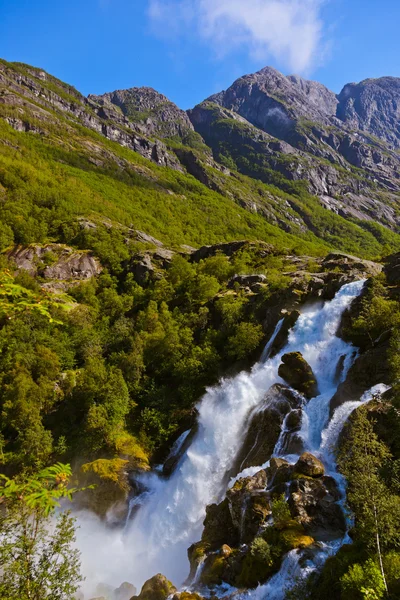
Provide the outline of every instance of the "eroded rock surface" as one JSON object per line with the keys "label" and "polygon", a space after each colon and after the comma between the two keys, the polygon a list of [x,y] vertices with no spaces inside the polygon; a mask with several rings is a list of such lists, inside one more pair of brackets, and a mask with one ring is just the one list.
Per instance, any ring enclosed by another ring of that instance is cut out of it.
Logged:
{"label": "eroded rock surface", "polygon": [[280,435],[284,419],[293,409],[297,409],[301,404],[301,398],[286,386],[279,384],[275,384],[268,391],[263,400],[249,416],[249,423],[246,435],[236,461],[234,470],[234,474],[238,473],[248,467],[261,465],[268,461],[271,456]]}

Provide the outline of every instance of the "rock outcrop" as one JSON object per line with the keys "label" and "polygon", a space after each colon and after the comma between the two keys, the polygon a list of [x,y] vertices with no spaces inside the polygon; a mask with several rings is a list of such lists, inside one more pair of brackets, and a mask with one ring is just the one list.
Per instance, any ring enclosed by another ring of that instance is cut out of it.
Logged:
{"label": "rock outcrop", "polygon": [[219,504],[208,507],[201,541],[193,545],[188,551],[192,580],[201,563],[202,567],[196,584],[212,586],[224,583],[237,587],[256,587],[279,569],[283,556],[292,549],[311,553],[316,550],[315,542],[337,539],[343,536],[346,530],[346,522],[339,502],[341,496],[334,479],[325,475],[324,466],[318,458],[308,453],[304,453],[294,465],[284,459],[272,458],[268,469],[259,471],[253,476],[240,479],[227,491],[225,499]]}
{"label": "rock outcrop", "polygon": [[272,454],[279,438],[284,420],[286,416],[301,405],[301,398],[286,386],[279,384],[275,384],[269,389],[260,405],[249,415],[247,432],[243,441],[242,446],[238,454],[232,474],[234,475],[249,467],[261,465],[268,461]]}
{"label": "rock outcrop", "polygon": [[131,600],[166,600],[169,596],[177,591],[173,584],[163,575],[159,573],[150,579],[146,581],[142,587],[140,594],[137,596],[132,596]]}
{"label": "rock outcrop", "polygon": [[310,366],[303,357],[300,352],[291,352],[282,356],[282,361],[278,371],[279,376],[287,382],[292,387],[309,399],[318,395],[319,394],[317,382],[314,374]]}
{"label": "rock outcrop", "polygon": [[90,252],[81,252],[60,244],[47,244],[43,246],[33,244],[28,246],[16,246],[11,250],[7,252],[7,256],[14,262],[18,269],[22,269],[27,271],[32,275],[39,275],[48,280],[61,280],[65,281],[76,280],[83,280],[88,279],[101,273],[102,268],[98,260]]}
{"label": "rock outcrop", "polygon": [[340,494],[338,490],[337,485],[333,478],[329,477],[323,477],[320,479],[296,479],[291,482],[289,489],[289,505],[292,515],[304,528],[307,534],[319,540],[324,541],[335,539],[343,536],[346,530],[346,522],[342,511],[337,502],[340,498]]}

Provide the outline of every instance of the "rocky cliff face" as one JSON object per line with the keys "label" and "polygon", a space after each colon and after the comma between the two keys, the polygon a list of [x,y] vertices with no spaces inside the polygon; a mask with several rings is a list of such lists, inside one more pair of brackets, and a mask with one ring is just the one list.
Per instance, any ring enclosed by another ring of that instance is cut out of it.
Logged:
{"label": "rocky cliff face", "polygon": [[367,79],[357,84],[353,83],[345,85],[338,97],[337,117],[353,129],[369,133],[385,141],[391,148],[396,149],[400,147],[400,79],[392,77],[383,77],[378,79]]}
{"label": "rocky cliff face", "polygon": [[[49,128],[57,128],[60,119],[80,124],[162,166],[189,173],[207,187],[231,199],[249,211],[258,213],[287,232],[301,234],[310,230],[320,238],[322,231],[295,198],[305,190],[320,207],[373,231],[376,222],[395,232],[399,231],[400,157],[397,151],[400,144],[399,117],[399,79],[389,77],[347,85],[338,96],[319,83],[296,76],[285,76],[270,67],[238,79],[228,89],[213,96],[186,113],[151,87],[133,88],[85,97],[71,87],[39,69],[0,61],[0,103],[5,120],[16,130],[45,135]],[[295,197],[284,201],[272,190],[251,189],[241,175],[272,185]],[[101,157],[93,155],[92,162],[101,165]]]}
{"label": "rocky cliff face", "polygon": [[[338,97],[319,83],[305,80],[297,76],[286,77],[268,66],[257,73],[240,78],[227,90],[213,96],[190,111],[189,116],[195,128],[219,157],[228,152],[240,170],[252,176],[266,168],[277,171],[289,180],[307,180],[309,192],[318,196],[323,206],[346,217],[367,220],[375,219],[394,229],[398,227],[393,193],[399,193],[400,158],[395,150],[399,145],[398,104],[399,79],[388,78],[347,85]],[[248,165],[243,163],[243,158],[249,159],[253,166],[253,172],[248,173]]]}

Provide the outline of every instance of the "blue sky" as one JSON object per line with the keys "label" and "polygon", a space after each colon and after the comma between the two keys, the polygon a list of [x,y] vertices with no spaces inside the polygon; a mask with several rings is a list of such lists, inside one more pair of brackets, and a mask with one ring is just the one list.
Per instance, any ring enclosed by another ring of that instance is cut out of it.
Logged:
{"label": "blue sky", "polygon": [[346,82],[385,75],[400,76],[400,0],[67,0],[0,0],[0,57],[39,66],[87,94],[145,85],[153,87],[184,108],[191,107],[213,93],[227,87],[239,76],[270,65],[287,74],[296,73],[320,81],[338,93]]}

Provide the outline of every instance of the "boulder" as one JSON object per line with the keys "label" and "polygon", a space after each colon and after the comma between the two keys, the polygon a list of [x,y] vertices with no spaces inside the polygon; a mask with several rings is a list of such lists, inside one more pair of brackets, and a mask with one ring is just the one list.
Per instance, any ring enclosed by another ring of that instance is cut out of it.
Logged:
{"label": "boulder", "polygon": [[197,432],[198,428],[197,421],[194,426],[179,436],[172,447],[164,463],[163,468],[163,475],[167,477],[171,475],[178,465],[188,449],[192,442],[194,437]]}
{"label": "boulder", "polygon": [[285,427],[281,437],[281,444],[279,450],[280,454],[291,455],[298,455],[302,453],[304,449],[304,441],[299,432],[300,432],[302,421],[302,409],[295,409],[288,414],[285,420]]}
{"label": "boulder", "polygon": [[346,522],[341,508],[336,502],[341,498],[335,481],[330,477],[323,477],[318,479],[295,479],[291,482],[289,490],[289,507],[293,518],[303,526],[307,534],[319,541],[324,541],[336,539],[342,537],[346,531]]}
{"label": "boulder", "polygon": [[309,452],[304,452],[300,457],[294,467],[294,470],[296,474],[304,475],[308,477],[317,478],[321,477],[325,474],[325,469],[323,463]]}
{"label": "boulder", "polygon": [[283,422],[287,414],[299,407],[301,400],[296,394],[285,385],[275,384],[269,389],[261,403],[249,415],[247,432],[244,438],[242,446],[238,454],[232,474],[233,476],[242,471],[243,469],[254,466],[261,466],[270,459],[280,435]]}
{"label": "boulder", "polygon": [[169,596],[177,591],[171,582],[163,575],[159,573],[148,580],[144,584],[139,595],[140,596],[133,596],[130,600],[166,600]]}
{"label": "boulder", "polygon": [[149,250],[135,254],[129,264],[126,265],[127,270],[132,273],[136,282],[142,285],[152,280],[161,279],[163,276],[163,270],[169,267],[174,256],[175,252],[159,246],[156,250]]}
{"label": "boulder", "polygon": [[318,395],[319,393],[317,382],[314,374],[310,366],[300,352],[293,352],[283,355],[281,364],[278,371],[279,376],[287,382],[292,387],[301,393],[309,399]]}

